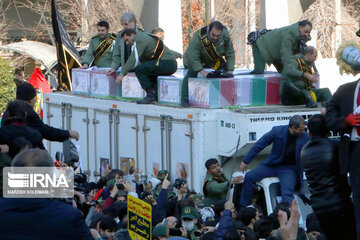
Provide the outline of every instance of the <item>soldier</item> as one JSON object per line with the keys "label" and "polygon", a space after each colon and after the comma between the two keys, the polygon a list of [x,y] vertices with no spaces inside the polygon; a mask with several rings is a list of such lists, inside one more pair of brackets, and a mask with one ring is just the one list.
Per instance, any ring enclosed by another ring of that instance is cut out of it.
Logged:
{"label": "soldier", "polygon": [[121,37],[123,32],[126,28],[133,29],[137,32],[139,31],[144,32],[144,30],[143,29],[138,27],[136,23],[136,19],[134,14],[130,12],[125,12],[121,17],[121,25],[122,25],[124,29],[123,30],[119,32],[116,38],[116,42],[114,47],[114,51],[111,65],[111,69],[106,72],[109,74],[111,74],[117,70],[120,66],[124,66],[131,54],[131,46],[125,44],[124,39]]}
{"label": "soldier", "polygon": [[[162,40],[163,42],[165,38],[165,33],[163,29],[159,27],[156,28],[155,28],[151,31],[151,35],[152,34],[156,36]],[[183,55],[181,53],[171,50],[175,57],[176,58],[181,58],[179,59],[183,58]]]}
{"label": "soldier", "polygon": [[134,29],[125,29],[122,34],[122,37],[127,45],[131,46],[132,52],[128,60],[122,69],[116,80],[116,84],[120,85],[122,80],[127,73],[133,69],[142,87],[147,93],[146,97],[142,100],[137,102],[139,104],[150,104],[157,100],[157,76],[166,76],[171,75],[177,70],[177,63],[171,51],[163,44],[162,40],[153,35],[141,31],[137,31]]}
{"label": "soldier", "polygon": [[109,23],[105,21],[101,21],[97,23],[97,28],[98,34],[91,38],[88,50],[87,49],[86,53],[83,58],[83,64],[81,68],[85,69],[89,67],[95,66],[100,67],[109,67],[111,66],[114,44],[116,35],[112,33],[109,33]]}
{"label": "soldier", "polygon": [[248,37],[248,44],[252,44],[252,49],[254,61],[255,66],[252,72],[254,74],[263,74],[265,67],[265,63],[274,65],[279,73],[281,73],[284,66],[289,58],[293,55],[299,53],[302,41],[306,41],[310,39],[310,33],[312,29],[312,23],[307,20],[303,20],[292,25],[281,28],[268,31],[264,29],[259,31],[250,33]]}
{"label": "soldier", "polygon": [[224,174],[222,173],[220,164],[217,159],[211,158],[206,161],[205,166],[207,170],[206,177],[204,183],[203,190],[205,198],[204,201],[205,206],[210,206],[210,205],[222,200],[226,200],[229,187],[229,184],[239,184],[244,178],[241,176],[233,178],[230,182]]}
{"label": "soldier", "polygon": [[316,107],[319,105],[315,102],[325,102],[329,101],[332,95],[328,88],[319,89],[313,88],[313,83],[316,83],[318,74],[314,63],[317,57],[317,51],[313,46],[309,46],[304,49],[304,54],[298,54],[290,57],[282,73],[282,77],[279,90],[282,104],[287,105],[300,105],[305,103],[308,108]]}
{"label": "soldier", "polygon": [[197,221],[198,214],[195,208],[190,206],[185,206],[187,207],[182,208],[181,213],[181,220],[182,226],[186,231],[187,234],[186,237],[187,238],[192,240],[199,239],[202,233],[200,229],[198,229],[196,225],[198,220]]}
{"label": "soldier", "polygon": [[[208,26],[202,28],[194,33],[192,40],[190,41],[184,56],[184,65],[188,68],[188,72],[184,78],[182,90],[182,106],[187,107],[189,106],[188,97],[188,79],[197,76],[200,71],[201,76],[207,77],[208,73],[202,69],[205,68],[212,68],[215,70],[221,69],[231,74],[234,70],[235,58],[235,53],[230,35],[227,29],[219,22],[215,21]],[[225,59],[222,57],[225,56]]]}

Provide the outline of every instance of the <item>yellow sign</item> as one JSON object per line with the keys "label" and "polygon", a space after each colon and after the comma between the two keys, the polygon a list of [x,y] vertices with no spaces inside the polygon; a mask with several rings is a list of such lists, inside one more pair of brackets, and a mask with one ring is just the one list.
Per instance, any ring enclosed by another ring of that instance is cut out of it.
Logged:
{"label": "yellow sign", "polygon": [[152,234],[152,225],[151,221],[152,217],[152,206],[145,202],[130,195],[128,195],[128,228],[129,234],[132,240],[151,240]]}

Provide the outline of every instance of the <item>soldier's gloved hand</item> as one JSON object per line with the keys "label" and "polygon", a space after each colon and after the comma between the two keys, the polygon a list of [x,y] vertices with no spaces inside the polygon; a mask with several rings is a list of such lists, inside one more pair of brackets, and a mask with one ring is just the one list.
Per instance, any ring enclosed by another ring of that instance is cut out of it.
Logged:
{"label": "soldier's gloved hand", "polygon": [[219,78],[219,77],[221,74],[221,72],[217,70],[215,71],[209,72],[206,77],[207,78]]}
{"label": "soldier's gloved hand", "polygon": [[349,114],[345,119],[345,122],[350,126],[356,127],[360,126],[360,113],[355,115],[353,113]]}

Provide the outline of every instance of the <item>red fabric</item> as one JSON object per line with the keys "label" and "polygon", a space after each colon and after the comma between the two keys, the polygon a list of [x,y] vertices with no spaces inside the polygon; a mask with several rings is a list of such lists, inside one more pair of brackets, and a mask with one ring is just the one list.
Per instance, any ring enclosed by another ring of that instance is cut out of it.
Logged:
{"label": "red fabric", "polygon": [[114,199],[112,197],[108,197],[105,201],[103,205],[100,210],[101,213],[103,210],[104,209],[107,207],[112,206],[114,203]]}
{"label": "red fabric", "polygon": [[[359,106],[360,104],[360,86],[359,89],[357,99],[357,106]],[[360,127],[357,127],[357,133],[359,137],[360,135]]]}
{"label": "red fabric", "polygon": [[100,197],[104,189],[105,188],[103,188],[99,190],[94,198],[94,200],[98,200]]}
{"label": "red fabric", "polygon": [[43,91],[43,93],[50,93],[51,91],[50,86],[44,75],[42,73],[39,68],[36,67],[29,81],[30,84],[35,88],[39,89]]}
{"label": "red fabric", "polygon": [[279,86],[280,84],[280,76],[275,76],[277,77],[267,77],[266,86],[266,105],[271,105],[280,104]]}
{"label": "red fabric", "polygon": [[232,106],[236,105],[236,95],[237,97],[236,90],[236,80],[234,79],[221,79],[220,82],[221,99],[220,101],[221,107],[225,107]]}

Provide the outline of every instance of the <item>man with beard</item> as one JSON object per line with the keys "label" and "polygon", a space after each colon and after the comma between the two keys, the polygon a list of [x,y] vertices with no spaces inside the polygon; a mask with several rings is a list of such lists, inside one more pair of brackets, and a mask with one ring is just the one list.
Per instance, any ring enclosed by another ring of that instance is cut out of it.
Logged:
{"label": "man with beard", "polygon": [[229,31],[219,22],[215,21],[208,26],[202,28],[194,33],[192,40],[190,41],[184,56],[184,65],[187,67],[188,71],[183,81],[182,92],[182,107],[189,107],[188,96],[188,79],[195,77],[200,73],[203,77],[207,77],[209,73],[203,70],[203,68],[212,68],[215,70],[222,70],[228,73],[232,74],[235,62],[235,53]]}
{"label": "man with beard", "polygon": [[134,14],[130,12],[125,12],[121,17],[121,25],[122,25],[124,29],[119,32],[116,38],[115,44],[114,47],[112,59],[111,68],[110,70],[107,70],[107,74],[111,74],[114,72],[121,66],[123,67],[126,63],[131,54],[131,46],[130,46],[125,43],[123,38],[121,37],[124,30],[128,28],[133,29],[137,32],[139,31],[144,32],[143,28],[138,27],[136,23],[136,18]]}
{"label": "man with beard", "polygon": [[125,65],[123,66],[121,71],[116,80],[116,84],[119,85],[127,73],[134,69],[136,75],[142,87],[146,92],[147,94],[145,98],[137,102],[139,104],[149,104],[157,101],[157,76],[168,76],[173,74],[177,68],[177,63],[173,54],[164,44],[160,38],[141,31],[137,31],[134,29],[128,28],[123,31],[122,36],[126,45],[131,46],[131,54]]}
{"label": "man with beard", "polygon": [[305,131],[305,121],[300,115],[296,115],[291,117],[288,125],[276,126],[257,141],[244,158],[240,166],[241,171],[246,171],[248,165],[251,161],[254,158],[266,147],[272,144],[272,150],[268,157],[256,168],[246,173],[241,194],[240,205],[245,207],[251,204],[252,199],[256,184],[256,182],[264,178],[271,177],[278,177],[280,182],[281,194],[281,202],[291,203],[294,198],[293,195],[298,181],[302,182],[303,178],[303,175],[300,155],[302,147],[306,144],[309,139],[308,135]]}
{"label": "man with beard", "polygon": [[279,91],[280,91],[281,103],[285,105],[299,105],[306,104],[307,107],[317,107],[317,102],[328,102],[332,96],[329,88],[317,89],[312,84],[317,82],[317,76],[316,78],[317,71],[314,63],[317,57],[317,50],[311,46],[307,46],[302,54],[298,54],[290,57],[287,63],[284,67]]}
{"label": "man with beard", "polygon": [[295,54],[299,53],[302,44],[310,39],[310,33],[312,29],[312,23],[307,20],[303,20],[289,26],[268,31],[266,29],[250,33],[248,37],[248,44],[251,44],[253,53],[255,68],[254,66],[253,74],[264,74],[265,64],[273,64],[276,68],[279,73],[281,73],[289,58]]}
{"label": "man with beard", "polygon": [[83,65],[81,68],[85,69],[89,67],[95,66],[100,67],[110,67],[112,62],[112,58],[113,50],[114,45],[116,36],[115,34],[109,33],[109,23],[105,21],[101,21],[97,23],[97,28],[98,34],[91,38],[88,49],[85,54],[83,58]]}

